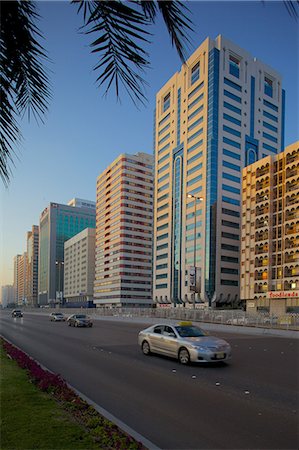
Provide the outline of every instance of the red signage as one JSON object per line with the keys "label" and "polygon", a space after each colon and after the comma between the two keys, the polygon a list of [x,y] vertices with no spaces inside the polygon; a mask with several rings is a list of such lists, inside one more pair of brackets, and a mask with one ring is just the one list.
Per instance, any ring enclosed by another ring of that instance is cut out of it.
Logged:
{"label": "red signage", "polygon": [[268,293],[268,298],[272,299],[277,298],[299,298],[299,291],[271,291],[269,292]]}

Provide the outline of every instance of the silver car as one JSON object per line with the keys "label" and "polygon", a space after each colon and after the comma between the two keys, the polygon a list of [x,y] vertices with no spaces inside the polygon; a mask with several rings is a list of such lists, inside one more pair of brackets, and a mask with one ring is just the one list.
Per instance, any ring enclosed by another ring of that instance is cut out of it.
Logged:
{"label": "silver car", "polygon": [[177,325],[156,324],[147,328],[139,333],[138,342],[141,347],[143,354],[148,355],[151,353],[156,353],[177,358],[181,364],[187,364],[190,362],[199,362],[208,363],[213,362],[226,361],[231,358],[231,347],[229,343],[224,340],[209,335],[198,327],[188,322],[183,322]]}

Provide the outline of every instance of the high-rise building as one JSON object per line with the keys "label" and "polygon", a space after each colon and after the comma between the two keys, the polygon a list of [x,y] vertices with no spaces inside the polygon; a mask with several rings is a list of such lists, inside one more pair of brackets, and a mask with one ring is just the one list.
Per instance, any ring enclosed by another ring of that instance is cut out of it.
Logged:
{"label": "high-rise building", "polygon": [[19,256],[18,260],[17,279],[17,304],[21,306],[22,305],[26,305],[27,303],[27,252],[24,252],[23,254]]}
{"label": "high-rise building", "polygon": [[263,310],[275,314],[281,315],[287,312],[299,311],[299,141],[287,147],[281,154],[266,157],[243,169],[242,192],[242,230],[241,263],[241,297],[246,303],[247,311]]}
{"label": "high-rise building", "polygon": [[157,94],[155,120],[155,196],[154,245],[154,300],[158,303],[186,304],[194,307],[198,299],[213,306],[225,303],[235,303],[239,302],[240,224],[241,196],[241,171],[243,167],[263,157],[280,152],[284,145],[284,92],[281,85],[281,78],[277,72],[222,36],[218,36],[215,41],[207,38],[182,67],[163,87]]}
{"label": "high-rise building", "polygon": [[31,306],[37,306],[38,282],[38,259],[39,237],[39,228],[37,225],[33,225],[31,231],[27,232],[27,271],[26,280],[27,298],[27,304]]}
{"label": "high-rise building", "polygon": [[64,296],[67,304],[74,307],[89,306],[93,303],[93,295],[95,271],[95,228],[87,228],[82,231],[64,243]]}
{"label": "high-rise building", "polygon": [[133,155],[122,154],[97,178],[97,204],[96,209],[97,213],[96,228],[96,257],[94,299],[96,306],[146,306],[152,304],[152,233],[153,211],[153,157],[145,153],[138,153]]}
{"label": "high-rise building", "polygon": [[14,272],[13,283],[13,288],[14,302],[17,306],[18,302],[19,280],[19,263],[21,256],[19,254],[15,256],[13,261],[14,263],[14,269],[13,267]]}
{"label": "high-rise building", "polygon": [[55,203],[50,203],[48,207],[41,213],[39,229],[40,230],[39,241],[38,284],[38,301],[39,305],[55,302],[63,302],[63,296],[64,258],[64,242],[86,228],[95,228],[95,210],[89,206],[73,206]]}

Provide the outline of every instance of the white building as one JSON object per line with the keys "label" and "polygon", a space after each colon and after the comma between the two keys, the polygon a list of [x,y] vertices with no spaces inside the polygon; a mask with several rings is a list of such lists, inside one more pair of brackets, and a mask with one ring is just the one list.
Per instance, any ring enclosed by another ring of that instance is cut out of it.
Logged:
{"label": "white building", "polygon": [[102,306],[144,306],[152,304],[152,233],[153,211],[153,156],[143,153],[138,153],[133,155],[121,154],[97,179],[96,235],[96,260],[94,294],[94,301],[97,307]]}
{"label": "white building", "polygon": [[74,306],[86,306],[93,302],[93,291],[95,268],[95,228],[87,228],[82,231],[64,243],[64,296],[67,304]]}
{"label": "white building", "polygon": [[[261,158],[280,152],[284,146],[284,92],[281,85],[281,77],[277,72],[222,36],[218,36],[215,40],[207,38],[182,67],[162,88],[156,95],[155,138],[155,190],[154,251],[154,300],[157,304],[166,303],[196,306],[193,302],[200,300],[211,305],[239,303],[239,280],[240,248],[241,168]],[[198,295],[193,296],[188,280],[188,271],[195,267],[200,279],[197,288]]]}

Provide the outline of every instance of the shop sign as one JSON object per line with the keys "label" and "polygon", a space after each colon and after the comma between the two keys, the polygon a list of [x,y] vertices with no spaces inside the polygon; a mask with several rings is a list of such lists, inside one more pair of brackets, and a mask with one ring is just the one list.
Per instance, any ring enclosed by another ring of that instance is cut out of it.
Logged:
{"label": "shop sign", "polygon": [[299,291],[270,291],[267,293],[267,297],[271,299],[282,298],[299,298]]}

